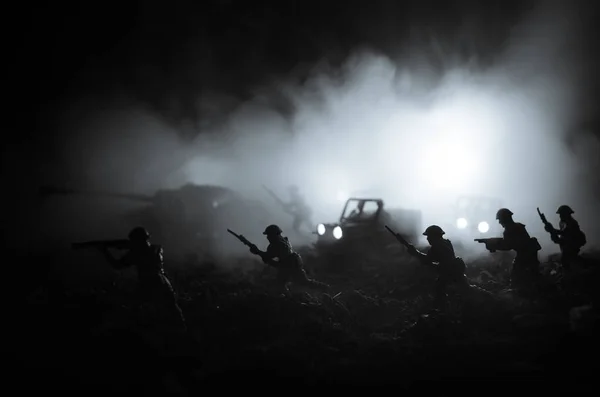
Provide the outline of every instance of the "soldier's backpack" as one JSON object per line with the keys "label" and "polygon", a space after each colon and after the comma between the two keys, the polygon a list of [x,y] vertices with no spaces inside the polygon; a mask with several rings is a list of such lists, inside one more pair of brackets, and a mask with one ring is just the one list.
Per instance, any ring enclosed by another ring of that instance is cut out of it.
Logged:
{"label": "soldier's backpack", "polygon": [[578,244],[580,248],[586,245],[587,243],[587,239],[585,234],[583,231],[579,230],[577,241]]}
{"label": "soldier's backpack", "polygon": [[460,257],[456,257],[454,261],[454,265],[456,274],[464,274],[466,270],[466,264],[462,258]]}

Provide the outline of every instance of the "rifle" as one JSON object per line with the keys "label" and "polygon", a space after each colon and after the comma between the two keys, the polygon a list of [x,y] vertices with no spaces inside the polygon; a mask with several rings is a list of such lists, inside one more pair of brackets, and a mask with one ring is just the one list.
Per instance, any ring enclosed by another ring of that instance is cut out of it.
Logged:
{"label": "rifle", "polygon": [[248,247],[252,249],[258,249],[256,245],[252,243],[248,240],[242,235],[239,235],[229,229],[226,230],[241,242]]}
{"label": "rifle", "polygon": [[102,240],[90,241],[78,243],[72,243],[72,249],[79,250],[77,249],[94,248],[112,248],[122,250],[129,249],[130,245],[130,241],[126,239],[122,239],[118,240]]}
{"label": "rifle", "polygon": [[[252,250],[257,252],[256,255],[260,256],[264,263],[264,260],[265,261],[262,254],[258,249],[256,245],[252,243],[248,240],[242,235],[239,235],[229,229],[226,230],[241,242]],[[272,266],[276,266],[276,262],[274,265],[273,261],[269,261],[265,263]]]}
{"label": "rifle", "polygon": [[411,244],[407,241],[398,233],[394,231],[389,227],[386,224],[385,227],[398,241],[399,242],[407,248],[411,246]]}
{"label": "rifle", "polygon": [[541,213],[541,212],[538,206],[537,211],[537,212],[540,218],[544,225],[544,229],[549,233],[554,236],[558,235],[557,231],[554,229],[553,225],[549,222],[545,216],[545,214]]}
{"label": "rifle", "polygon": [[497,246],[499,242],[503,240],[503,238],[485,238],[483,239],[474,239],[474,241],[480,243],[484,243],[489,251],[493,253],[498,249],[494,248]]}

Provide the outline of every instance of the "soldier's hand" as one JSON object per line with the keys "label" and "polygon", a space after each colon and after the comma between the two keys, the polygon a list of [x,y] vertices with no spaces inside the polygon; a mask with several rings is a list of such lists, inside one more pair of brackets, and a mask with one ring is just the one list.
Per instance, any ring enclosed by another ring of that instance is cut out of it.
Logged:
{"label": "soldier's hand", "polygon": [[546,231],[550,233],[554,232],[554,227],[553,229],[552,225],[548,224],[544,226],[545,231]]}
{"label": "soldier's hand", "polygon": [[252,246],[251,248],[250,246],[250,252],[253,254],[257,255],[261,252],[259,250],[256,246]]}
{"label": "soldier's hand", "polygon": [[488,251],[492,253],[496,252],[496,251],[495,247],[490,243],[488,241],[485,245],[485,247]]}
{"label": "soldier's hand", "polygon": [[415,246],[411,244],[408,244],[407,247],[407,252],[412,255],[415,255],[417,252],[417,250]]}

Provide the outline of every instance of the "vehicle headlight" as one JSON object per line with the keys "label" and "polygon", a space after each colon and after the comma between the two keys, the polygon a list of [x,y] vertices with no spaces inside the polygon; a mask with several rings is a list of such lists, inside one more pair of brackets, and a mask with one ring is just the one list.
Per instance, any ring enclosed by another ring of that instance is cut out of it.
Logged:
{"label": "vehicle headlight", "polygon": [[481,233],[487,233],[489,230],[489,225],[487,222],[483,221],[478,224],[478,231]]}
{"label": "vehicle headlight", "polygon": [[340,226],[336,226],[333,230],[333,237],[338,240],[342,238],[343,234],[342,232],[342,228]]}
{"label": "vehicle headlight", "polygon": [[466,219],[464,218],[458,218],[456,224],[457,228],[462,229],[466,228],[468,225],[468,223]]}
{"label": "vehicle headlight", "polygon": [[318,224],[317,227],[317,234],[321,236],[325,234],[326,230],[326,228],[324,224]]}

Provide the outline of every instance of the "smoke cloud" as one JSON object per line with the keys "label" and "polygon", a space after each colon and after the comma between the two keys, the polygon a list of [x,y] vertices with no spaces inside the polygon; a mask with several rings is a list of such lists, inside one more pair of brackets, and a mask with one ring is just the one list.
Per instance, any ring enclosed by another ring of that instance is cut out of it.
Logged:
{"label": "smoke cloud", "polygon": [[[593,171],[598,168],[598,139],[584,132],[573,133],[582,117],[585,69],[582,64],[578,15],[568,8],[535,8],[506,38],[503,50],[485,64],[474,52],[463,57],[468,38],[442,49],[438,41],[403,43],[412,50],[401,55],[384,53],[367,47],[354,51],[341,68],[333,68],[325,61],[312,69],[300,84],[294,75],[257,87],[251,100],[203,96],[197,107],[214,110],[212,117],[205,117],[200,124],[174,127],[123,93],[109,103],[86,97],[62,114],[62,125],[72,136],[64,147],[62,168],[48,177],[56,182],[92,188],[150,193],[162,188],[175,188],[185,183],[214,184],[228,187],[274,207],[260,185],[266,185],[285,197],[285,186],[297,184],[315,211],[314,222],[336,221],[344,203],[339,199],[351,194],[383,197],[387,206],[422,210],[425,224],[443,224],[450,239],[461,239],[451,230],[455,222],[454,204],[460,195],[480,195],[500,199],[543,245],[545,254],[557,251],[545,233],[535,210],[538,206],[556,223],[553,213],[560,204],[572,205],[591,245],[599,239],[600,229],[590,220],[598,217],[598,197],[585,187],[599,182]],[[180,129],[203,130],[193,142],[181,139]],[[291,221],[272,207],[273,217],[287,230]],[[495,224],[493,209],[487,221]],[[473,247],[471,239],[464,247]],[[73,217],[63,212],[60,217]]]}

